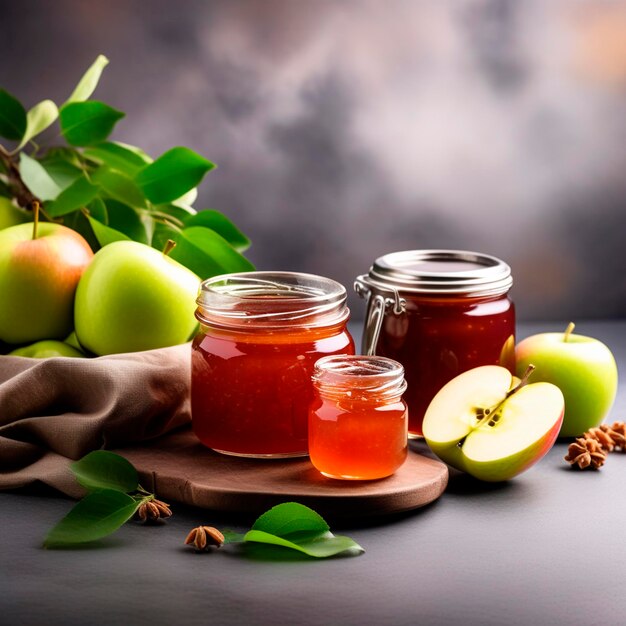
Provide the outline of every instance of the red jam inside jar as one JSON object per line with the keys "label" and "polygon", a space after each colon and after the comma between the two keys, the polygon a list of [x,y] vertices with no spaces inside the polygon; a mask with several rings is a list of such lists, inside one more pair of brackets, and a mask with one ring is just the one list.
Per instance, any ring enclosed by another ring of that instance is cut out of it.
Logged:
{"label": "red jam inside jar", "polygon": [[471,252],[440,250],[427,250],[393,253],[378,259],[367,274],[357,279],[356,290],[369,300],[363,350],[397,360],[404,365],[408,386],[405,398],[410,409],[409,436],[421,436],[423,416],[432,399],[445,384],[462,372],[483,365],[501,365],[515,373],[515,308],[508,295],[512,282],[509,266],[494,257]]}
{"label": "red jam inside jar", "polygon": [[201,327],[192,344],[192,382],[191,397],[193,430],[202,443],[213,450],[227,454],[254,457],[285,457],[306,455],[308,451],[307,431],[308,409],[313,393],[311,378],[315,362],[325,355],[354,354],[354,342],[346,328],[349,312],[345,304],[346,292],[341,285],[332,280],[311,275],[285,272],[251,272],[221,276],[205,281],[201,287],[196,315]]}
{"label": "red jam inside jar", "polygon": [[402,398],[406,385],[401,364],[393,360],[374,356],[332,356],[320,359],[316,364],[313,377],[314,387],[314,398],[309,410],[309,451],[312,464],[324,475],[331,478],[369,480],[383,478],[392,474],[404,463],[407,455],[407,430],[408,422],[407,407]]}

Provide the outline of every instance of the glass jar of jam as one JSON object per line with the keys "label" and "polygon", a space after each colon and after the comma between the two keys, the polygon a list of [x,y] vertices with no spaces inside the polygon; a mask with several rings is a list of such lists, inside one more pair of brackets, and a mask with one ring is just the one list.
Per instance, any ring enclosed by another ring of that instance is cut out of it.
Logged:
{"label": "glass jar of jam", "polygon": [[342,479],[377,479],[392,475],[404,462],[407,455],[407,435],[408,419],[406,403],[401,399],[406,387],[403,366],[396,361],[378,356],[327,356],[316,362],[313,376],[314,398],[309,411],[309,451],[312,464],[325,476]]}
{"label": "glass jar of jam", "polygon": [[514,305],[507,295],[513,283],[509,265],[494,257],[473,252],[446,250],[416,250],[391,253],[376,259],[368,274],[357,277],[354,290],[368,301],[362,349],[365,354],[378,354],[397,360],[403,364],[408,387],[405,396],[409,409],[409,437],[421,436],[423,416],[432,398],[450,380],[461,373],[478,366],[493,364],[501,365],[515,373],[515,316]]}
{"label": "glass jar of jam", "polygon": [[192,345],[192,374],[191,401],[193,430],[202,443],[218,452],[246,457],[280,457],[303,456],[308,453],[307,436],[308,407],[313,393],[311,378],[315,362],[325,355],[354,354],[354,343],[346,327],[349,315],[345,288],[334,280],[307,274],[284,272],[249,272],[219,276],[203,281],[198,298],[196,316],[201,325]]}

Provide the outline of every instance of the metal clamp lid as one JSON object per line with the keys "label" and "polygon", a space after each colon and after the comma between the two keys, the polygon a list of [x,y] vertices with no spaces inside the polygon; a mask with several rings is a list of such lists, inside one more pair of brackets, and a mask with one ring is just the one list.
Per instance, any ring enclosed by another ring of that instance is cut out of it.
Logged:
{"label": "metal clamp lid", "polygon": [[406,303],[401,294],[429,295],[438,297],[455,296],[484,297],[497,296],[508,292],[513,282],[510,267],[498,258],[481,253],[453,250],[415,250],[390,253],[376,259],[368,274],[358,276],[354,285],[356,293],[367,300],[367,311],[362,346],[365,354],[373,356],[379,337],[385,312],[390,310],[396,316],[404,313]]}

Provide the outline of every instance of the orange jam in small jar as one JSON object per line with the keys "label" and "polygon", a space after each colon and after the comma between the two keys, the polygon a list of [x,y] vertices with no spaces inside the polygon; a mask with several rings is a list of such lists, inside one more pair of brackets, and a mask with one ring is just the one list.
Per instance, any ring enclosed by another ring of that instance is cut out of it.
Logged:
{"label": "orange jam in small jar", "polygon": [[500,259],[476,252],[449,250],[415,250],[391,253],[376,259],[368,274],[357,277],[355,287],[358,294],[367,299],[368,305],[362,347],[364,353],[385,356],[401,362],[404,366],[408,389],[405,397],[410,411],[409,434],[411,438],[421,436],[424,414],[435,395],[449,380],[470,369],[485,365],[500,365],[515,373],[515,307],[508,294],[513,282],[510,267]]}
{"label": "orange jam in small jar", "polygon": [[314,398],[309,410],[309,451],[312,464],[325,476],[339,479],[366,480],[383,478],[392,474],[404,463],[407,455],[408,412],[402,396],[406,388],[403,365],[391,359],[373,356],[328,356],[317,361],[313,374]]}
{"label": "orange jam in small jar", "polygon": [[192,344],[192,374],[191,401],[193,430],[202,443],[217,452],[246,457],[281,457],[304,456],[308,453],[307,436],[308,407],[313,395],[312,375],[315,362],[325,355],[354,354],[354,343],[346,327],[349,315],[345,288],[335,281],[314,275],[286,272],[248,272],[218,276],[203,282],[198,298],[196,316],[201,326]]}

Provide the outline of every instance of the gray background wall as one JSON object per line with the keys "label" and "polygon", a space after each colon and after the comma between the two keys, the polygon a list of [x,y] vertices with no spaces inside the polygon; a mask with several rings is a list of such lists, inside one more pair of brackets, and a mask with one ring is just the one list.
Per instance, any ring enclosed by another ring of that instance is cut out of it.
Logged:
{"label": "gray background wall", "polygon": [[[402,249],[440,247],[475,249],[500,256],[511,264],[516,279],[515,294],[520,318],[563,320],[626,315],[626,2],[516,1],[493,0],[485,2],[408,1],[140,0],[77,1],[0,0],[0,83],[30,105],[48,96],[62,103],[87,65],[102,51],[111,61],[95,97],[129,113],[116,129],[115,138],[140,145],[155,156],[174,145],[188,145],[219,164],[203,185],[197,207],[224,210],[255,242],[249,256],[260,268],[310,271],[334,277],[347,285],[381,253]],[[362,316],[361,304],[355,300],[356,316]]]}

